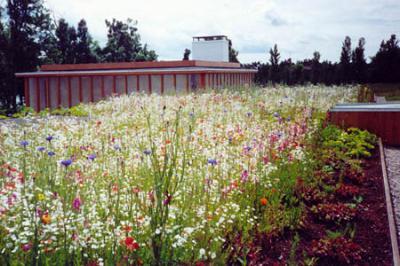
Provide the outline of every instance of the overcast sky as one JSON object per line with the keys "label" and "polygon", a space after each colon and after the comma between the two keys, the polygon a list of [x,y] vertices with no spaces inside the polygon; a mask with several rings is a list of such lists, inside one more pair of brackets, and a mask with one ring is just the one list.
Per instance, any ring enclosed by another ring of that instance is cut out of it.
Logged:
{"label": "overcast sky", "polygon": [[366,38],[366,53],[368,57],[375,54],[382,39],[388,39],[393,33],[400,37],[400,0],[198,0],[194,1],[190,0],[45,0],[47,7],[51,9],[56,19],[63,17],[75,25],[82,18],[86,18],[91,35],[103,45],[106,40],[106,29],[104,20],[113,18],[124,20],[129,17],[138,21],[138,27],[142,42],[147,44],[159,54],[159,60],[181,59],[185,48],[191,49],[192,36],[201,35],[226,35],[232,40],[234,48],[239,50],[239,60],[243,63],[255,61],[268,61],[267,53],[273,44],[277,42],[281,55],[281,59],[289,57],[296,60],[312,57],[312,53],[317,50],[321,53],[321,58],[333,61],[339,61],[341,45],[346,35],[351,36],[353,47],[361,36]]}

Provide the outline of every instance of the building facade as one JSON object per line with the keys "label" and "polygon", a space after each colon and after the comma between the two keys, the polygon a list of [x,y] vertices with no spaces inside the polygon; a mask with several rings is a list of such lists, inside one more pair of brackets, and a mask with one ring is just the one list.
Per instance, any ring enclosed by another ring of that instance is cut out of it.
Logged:
{"label": "building facade", "polygon": [[181,61],[137,62],[118,63],[43,65],[38,72],[16,73],[17,77],[24,79],[25,99],[26,105],[37,111],[47,108],[51,109],[63,107],[64,108],[71,107],[80,103],[95,102],[113,96],[138,92],[165,94],[171,94],[194,91],[209,88],[218,89],[224,87],[251,86],[256,70],[240,68],[240,64],[236,63],[195,60]]}

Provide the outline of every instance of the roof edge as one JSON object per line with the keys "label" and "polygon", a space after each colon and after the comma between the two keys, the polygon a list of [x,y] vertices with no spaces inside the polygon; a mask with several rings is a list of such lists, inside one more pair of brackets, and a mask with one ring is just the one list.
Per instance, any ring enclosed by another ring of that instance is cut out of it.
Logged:
{"label": "roof edge", "polygon": [[158,68],[185,67],[207,67],[240,68],[240,63],[224,62],[211,61],[193,60],[176,60],[174,61],[163,61],[141,62],[129,62],[107,63],[100,63],[78,64],[61,64],[43,65],[40,67],[40,71],[66,71],[89,70],[105,70],[128,69]]}

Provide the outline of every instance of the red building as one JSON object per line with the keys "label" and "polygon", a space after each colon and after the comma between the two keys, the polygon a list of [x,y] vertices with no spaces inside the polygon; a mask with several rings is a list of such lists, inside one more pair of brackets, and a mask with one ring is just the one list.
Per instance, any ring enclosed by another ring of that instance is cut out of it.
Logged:
{"label": "red building", "polygon": [[47,108],[69,107],[84,102],[95,102],[111,96],[136,92],[140,92],[164,94],[173,94],[181,92],[187,92],[210,88],[216,89],[224,87],[251,85],[255,74],[257,70],[240,68],[240,64],[228,62],[229,39],[223,35],[216,36],[202,36],[193,38],[193,55],[196,60],[174,61],[140,62],[112,63],[84,64],[43,65],[38,72],[16,73],[17,77],[24,78],[25,98],[26,105],[33,108],[37,111]]}

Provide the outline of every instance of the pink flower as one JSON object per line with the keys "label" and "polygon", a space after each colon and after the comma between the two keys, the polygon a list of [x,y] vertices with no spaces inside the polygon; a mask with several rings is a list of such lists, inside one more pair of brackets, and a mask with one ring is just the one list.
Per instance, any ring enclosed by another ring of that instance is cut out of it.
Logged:
{"label": "pink flower", "polygon": [[81,204],[81,199],[78,197],[74,199],[72,205],[73,209],[77,210],[75,211],[80,211],[80,209],[82,202]]}

